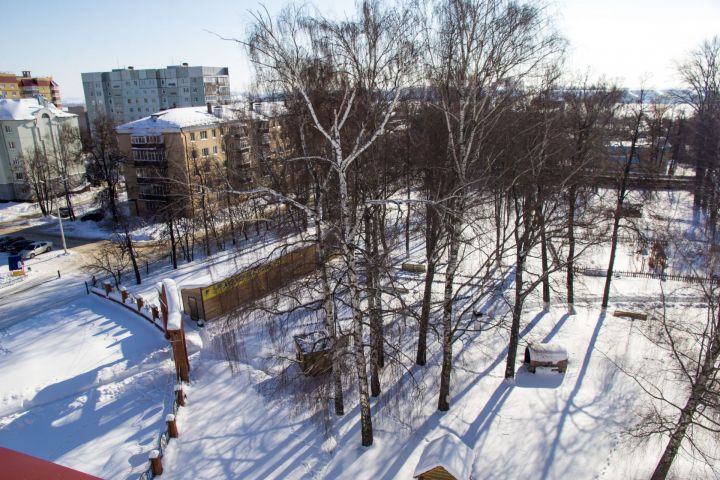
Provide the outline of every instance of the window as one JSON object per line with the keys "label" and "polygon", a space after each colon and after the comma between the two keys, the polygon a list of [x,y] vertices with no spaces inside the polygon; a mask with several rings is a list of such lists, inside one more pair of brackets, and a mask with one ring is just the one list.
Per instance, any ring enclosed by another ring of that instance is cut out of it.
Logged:
{"label": "window", "polygon": [[129,104],[133,103],[132,102],[132,99],[128,99],[127,102]]}
{"label": "window", "polygon": [[16,178],[16,180],[23,180],[24,176],[22,172],[16,172],[15,176]]}
{"label": "window", "polygon": [[202,155],[206,157],[209,155],[209,148],[203,148],[202,151]]}
{"label": "window", "polygon": [[193,143],[195,140],[195,134],[196,133],[192,132],[190,134],[190,139]]}
{"label": "window", "polygon": [[212,129],[212,138],[216,138],[216,130],[214,129]]}
{"label": "window", "polygon": [[10,126],[9,125],[5,125],[4,130],[5,128],[5,132],[10,133],[11,133],[12,130]]}
{"label": "window", "polygon": [[9,148],[11,149],[15,149],[16,147],[15,148],[15,143],[13,141],[9,141],[8,144]]}
{"label": "window", "polygon": [[200,134],[200,139],[202,140],[207,139],[207,131],[201,131]]}
{"label": "window", "polygon": [[218,153],[218,146],[214,146],[213,149],[213,153],[216,154]]}

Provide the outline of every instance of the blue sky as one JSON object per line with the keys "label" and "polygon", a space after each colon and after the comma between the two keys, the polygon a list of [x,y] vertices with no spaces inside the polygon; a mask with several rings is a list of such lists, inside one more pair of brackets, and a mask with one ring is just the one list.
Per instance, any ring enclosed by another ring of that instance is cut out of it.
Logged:
{"label": "blue sky", "polygon": [[[0,0],[4,21],[2,37],[6,45],[0,58],[0,71],[20,72],[28,69],[37,75],[52,74],[60,84],[62,96],[69,100],[83,99],[80,72],[103,71],[131,65],[137,68],[159,67],[187,62],[193,65],[229,66],[232,90],[242,90],[248,87],[251,77],[249,64],[239,44],[220,40],[204,30],[210,30],[225,36],[243,37],[250,19],[248,10],[259,7],[259,2],[231,0],[123,0],[77,0],[24,2]],[[559,30],[569,40],[568,67],[574,71],[587,72],[592,76],[603,74],[627,86],[637,87],[643,79],[648,87],[663,88],[679,85],[674,73],[674,63],[706,38],[720,34],[720,0],[548,0],[548,10],[556,17]],[[329,15],[341,15],[352,10],[354,0],[318,0],[312,3],[321,11]],[[286,1],[271,0],[263,2],[271,12],[279,10]]]}

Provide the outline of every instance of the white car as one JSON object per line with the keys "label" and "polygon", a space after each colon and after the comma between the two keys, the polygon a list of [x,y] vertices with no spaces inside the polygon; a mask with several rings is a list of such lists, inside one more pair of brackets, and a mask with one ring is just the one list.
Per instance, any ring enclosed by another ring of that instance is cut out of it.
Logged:
{"label": "white car", "polygon": [[22,259],[26,259],[35,257],[37,255],[50,251],[52,248],[52,242],[46,241],[35,241],[30,244],[26,247],[19,253]]}

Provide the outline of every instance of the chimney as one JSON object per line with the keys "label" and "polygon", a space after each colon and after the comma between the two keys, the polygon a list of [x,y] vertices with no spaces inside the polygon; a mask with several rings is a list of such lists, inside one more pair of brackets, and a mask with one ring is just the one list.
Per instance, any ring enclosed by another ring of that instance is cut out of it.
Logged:
{"label": "chimney", "polygon": [[186,62],[183,62],[182,65],[183,67],[187,67],[190,65]]}
{"label": "chimney", "polygon": [[31,71],[22,71],[22,76],[25,78],[30,78],[31,76]]}
{"label": "chimney", "polygon": [[207,102],[207,113],[209,114],[213,114],[213,111],[212,106],[210,102]]}
{"label": "chimney", "polygon": [[128,66],[127,69],[130,70],[134,70],[134,66]]}

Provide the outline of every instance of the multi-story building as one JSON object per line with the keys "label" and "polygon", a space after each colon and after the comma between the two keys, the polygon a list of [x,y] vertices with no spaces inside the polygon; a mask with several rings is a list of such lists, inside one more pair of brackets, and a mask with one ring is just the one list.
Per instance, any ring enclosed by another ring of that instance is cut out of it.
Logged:
{"label": "multi-story building", "polygon": [[199,198],[198,193],[212,190],[221,183],[225,185],[229,183],[235,188],[250,188],[255,180],[244,123],[241,113],[226,106],[211,107],[208,103],[207,107],[189,107],[164,110],[117,127],[119,149],[127,156],[123,171],[127,186],[128,200],[133,213],[144,216],[160,213],[170,205],[177,211],[187,212],[192,206],[193,198]]}
{"label": "multi-story building", "polygon": [[88,116],[91,126],[98,116],[104,115],[111,118],[117,125],[140,119],[160,110],[212,104],[227,104],[231,101],[228,71],[228,67],[187,66],[186,62],[178,66],[171,66],[161,69],[136,69],[129,67],[108,72],[82,73],[82,79]]}
{"label": "multi-story building", "polygon": [[0,98],[15,100],[22,98],[34,98],[40,95],[58,108],[62,108],[62,105],[59,86],[51,76],[47,77],[33,77],[30,71],[23,71],[21,77],[11,73],[0,73]]}
{"label": "multi-story building", "polygon": [[0,200],[28,200],[32,198],[32,192],[27,175],[27,159],[32,158],[40,158],[47,163],[48,178],[52,179],[54,191],[59,195],[63,181],[58,172],[67,171],[67,183],[72,188],[84,181],[85,169],[82,161],[76,158],[71,161],[65,161],[66,168],[56,168],[69,151],[77,151],[78,145],[60,144],[68,141],[62,131],[68,127],[78,129],[78,116],[61,110],[41,96],[31,99],[0,99]]}

